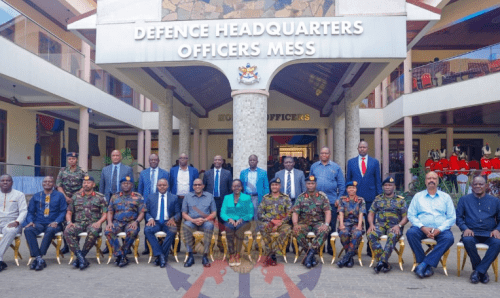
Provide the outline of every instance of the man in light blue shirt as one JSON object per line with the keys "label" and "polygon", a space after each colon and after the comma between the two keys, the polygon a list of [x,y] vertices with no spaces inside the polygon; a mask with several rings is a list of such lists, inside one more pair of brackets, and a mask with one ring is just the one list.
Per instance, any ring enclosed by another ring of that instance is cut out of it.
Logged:
{"label": "man in light blue shirt", "polygon": [[[432,171],[426,174],[425,182],[427,189],[416,194],[412,200],[408,212],[408,219],[413,224],[406,234],[408,242],[415,255],[416,261],[419,265],[415,269],[415,273],[419,278],[430,277],[434,273],[432,268],[437,266],[443,254],[453,245],[454,241],[453,235],[450,229],[456,220],[456,212],[451,197],[447,194],[437,189],[439,178],[435,172]],[[432,251],[426,256],[422,247],[421,240],[428,238],[434,239],[437,243]]]}

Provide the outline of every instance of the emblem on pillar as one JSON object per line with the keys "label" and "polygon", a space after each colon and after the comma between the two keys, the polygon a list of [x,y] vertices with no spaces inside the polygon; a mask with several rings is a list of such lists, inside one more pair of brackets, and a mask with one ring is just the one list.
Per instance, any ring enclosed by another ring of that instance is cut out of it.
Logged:
{"label": "emblem on pillar", "polygon": [[255,73],[257,66],[251,66],[248,62],[245,67],[239,67],[239,73],[238,82],[241,83],[249,85],[256,83],[258,83],[260,79],[260,77],[256,71]]}

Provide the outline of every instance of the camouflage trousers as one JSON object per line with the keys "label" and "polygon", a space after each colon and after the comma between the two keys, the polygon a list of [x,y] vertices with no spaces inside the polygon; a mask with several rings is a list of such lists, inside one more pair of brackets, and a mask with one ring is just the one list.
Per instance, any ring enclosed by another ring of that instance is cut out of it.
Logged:
{"label": "camouflage trousers", "polygon": [[[310,225],[304,224],[297,224],[301,228],[298,233],[294,232],[294,236],[297,240],[299,245],[305,249],[310,247],[318,252],[320,248],[326,240],[328,236],[330,231],[330,227],[325,231],[318,233],[318,229],[323,225],[323,221],[319,223],[314,223]],[[308,232],[313,232],[316,237],[312,239],[310,246],[307,236]]]}
{"label": "camouflage trousers", "polygon": [[[376,226],[374,231],[367,234],[367,237],[370,243],[374,257],[376,262],[381,261],[388,263],[388,260],[394,248],[403,232],[402,230],[400,235],[397,235],[389,230],[393,227],[385,226]],[[385,235],[387,235],[388,237],[385,247],[383,249],[378,237]]]}
{"label": "camouflage trousers", "polygon": [[[127,251],[133,244],[137,237],[140,230],[139,223],[136,229],[131,229],[130,226],[133,222],[129,222],[113,221],[113,227],[111,231],[105,231],[105,235],[108,241],[113,249],[113,255],[116,257],[121,256],[125,256]],[[126,232],[126,237],[124,241],[122,246],[120,248],[119,237],[116,235],[121,232]]]}
{"label": "camouflage trousers", "polygon": [[70,227],[68,225],[64,231],[64,239],[66,240],[70,250],[74,253],[80,248],[78,234],[85,232],[88,234],[85,240],[82,251],[88,251],[94,246],[96,242],[99,237],[99,233],[101,232],[101,228],[95,229],[97,228],[91,227],[93,223],[87,222],[78,222]]}
{"label": "camouflage trousers", "polygon": [[261,232],[264,243],[264,253],[267,255],[273,254],[277,252],[281,252],[281,247],[279,246],[284,246],[285,242],[289,243],[288,242],[290,235],[292,230],[290,224],[284,223],[279,226],[275,232],[280,233],[277,239],[273,241],[271,234],[273,233],[273,229],[271,225],[266,225],[261,228]]}
{"label": "camouflage trousers", "polygon": [[343,229],[339,229],[338,233],[343,247],[347,254],[349,252],[354,252],[356,253],[360,243],[361,243],[362,238],[364,231],[361,231],[356,229],[357,225],[348,225],[350,226],[345,226],[345,228]]}

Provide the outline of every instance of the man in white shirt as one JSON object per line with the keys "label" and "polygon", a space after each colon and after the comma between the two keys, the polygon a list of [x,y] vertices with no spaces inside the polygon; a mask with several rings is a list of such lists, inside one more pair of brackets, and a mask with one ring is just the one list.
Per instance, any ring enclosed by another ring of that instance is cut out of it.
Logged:
{"label": "man in white shirt", "polygon": [[3,256],[8,248],[10,246],[16,235],[20,233],[22,228],[21,224],[25,219],[27,215],[27,205],[25,196],[22,192],[12,189],[13,181],[12,177],[7,174],[0,176],[0,188],[1,192],[0,196],[0,233],[4,235],[0,242],[0,271],[4,270],[8,266],[3,260]]}
{"label": "man in white shirt", "polygon": [[[153,255],[158,259],[154,263],[164,269],[166,265],[171,246],[177,232],[176,221],[180,221],[180,206],[178,203],[177,196],[167,192],[169,186],[167,179],[161,178],[157,183],[158,192],[150,194],[146,201],[146,205],[147,211],[145,215],[147,223],[144,232],[147,240],[150,244],[153,251]],[[162,231],[167,234],[161,246],[155,235],[158,231]]]}

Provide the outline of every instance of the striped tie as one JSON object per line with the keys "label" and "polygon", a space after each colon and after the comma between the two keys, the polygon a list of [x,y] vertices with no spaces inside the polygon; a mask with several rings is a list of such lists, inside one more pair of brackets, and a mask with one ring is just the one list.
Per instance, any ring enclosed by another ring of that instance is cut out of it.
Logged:
{"label": "striped tie", "polygon": [[289,196],[291,196],[291,171],[288,171],[287,182],[286,190],[286,194]]}

